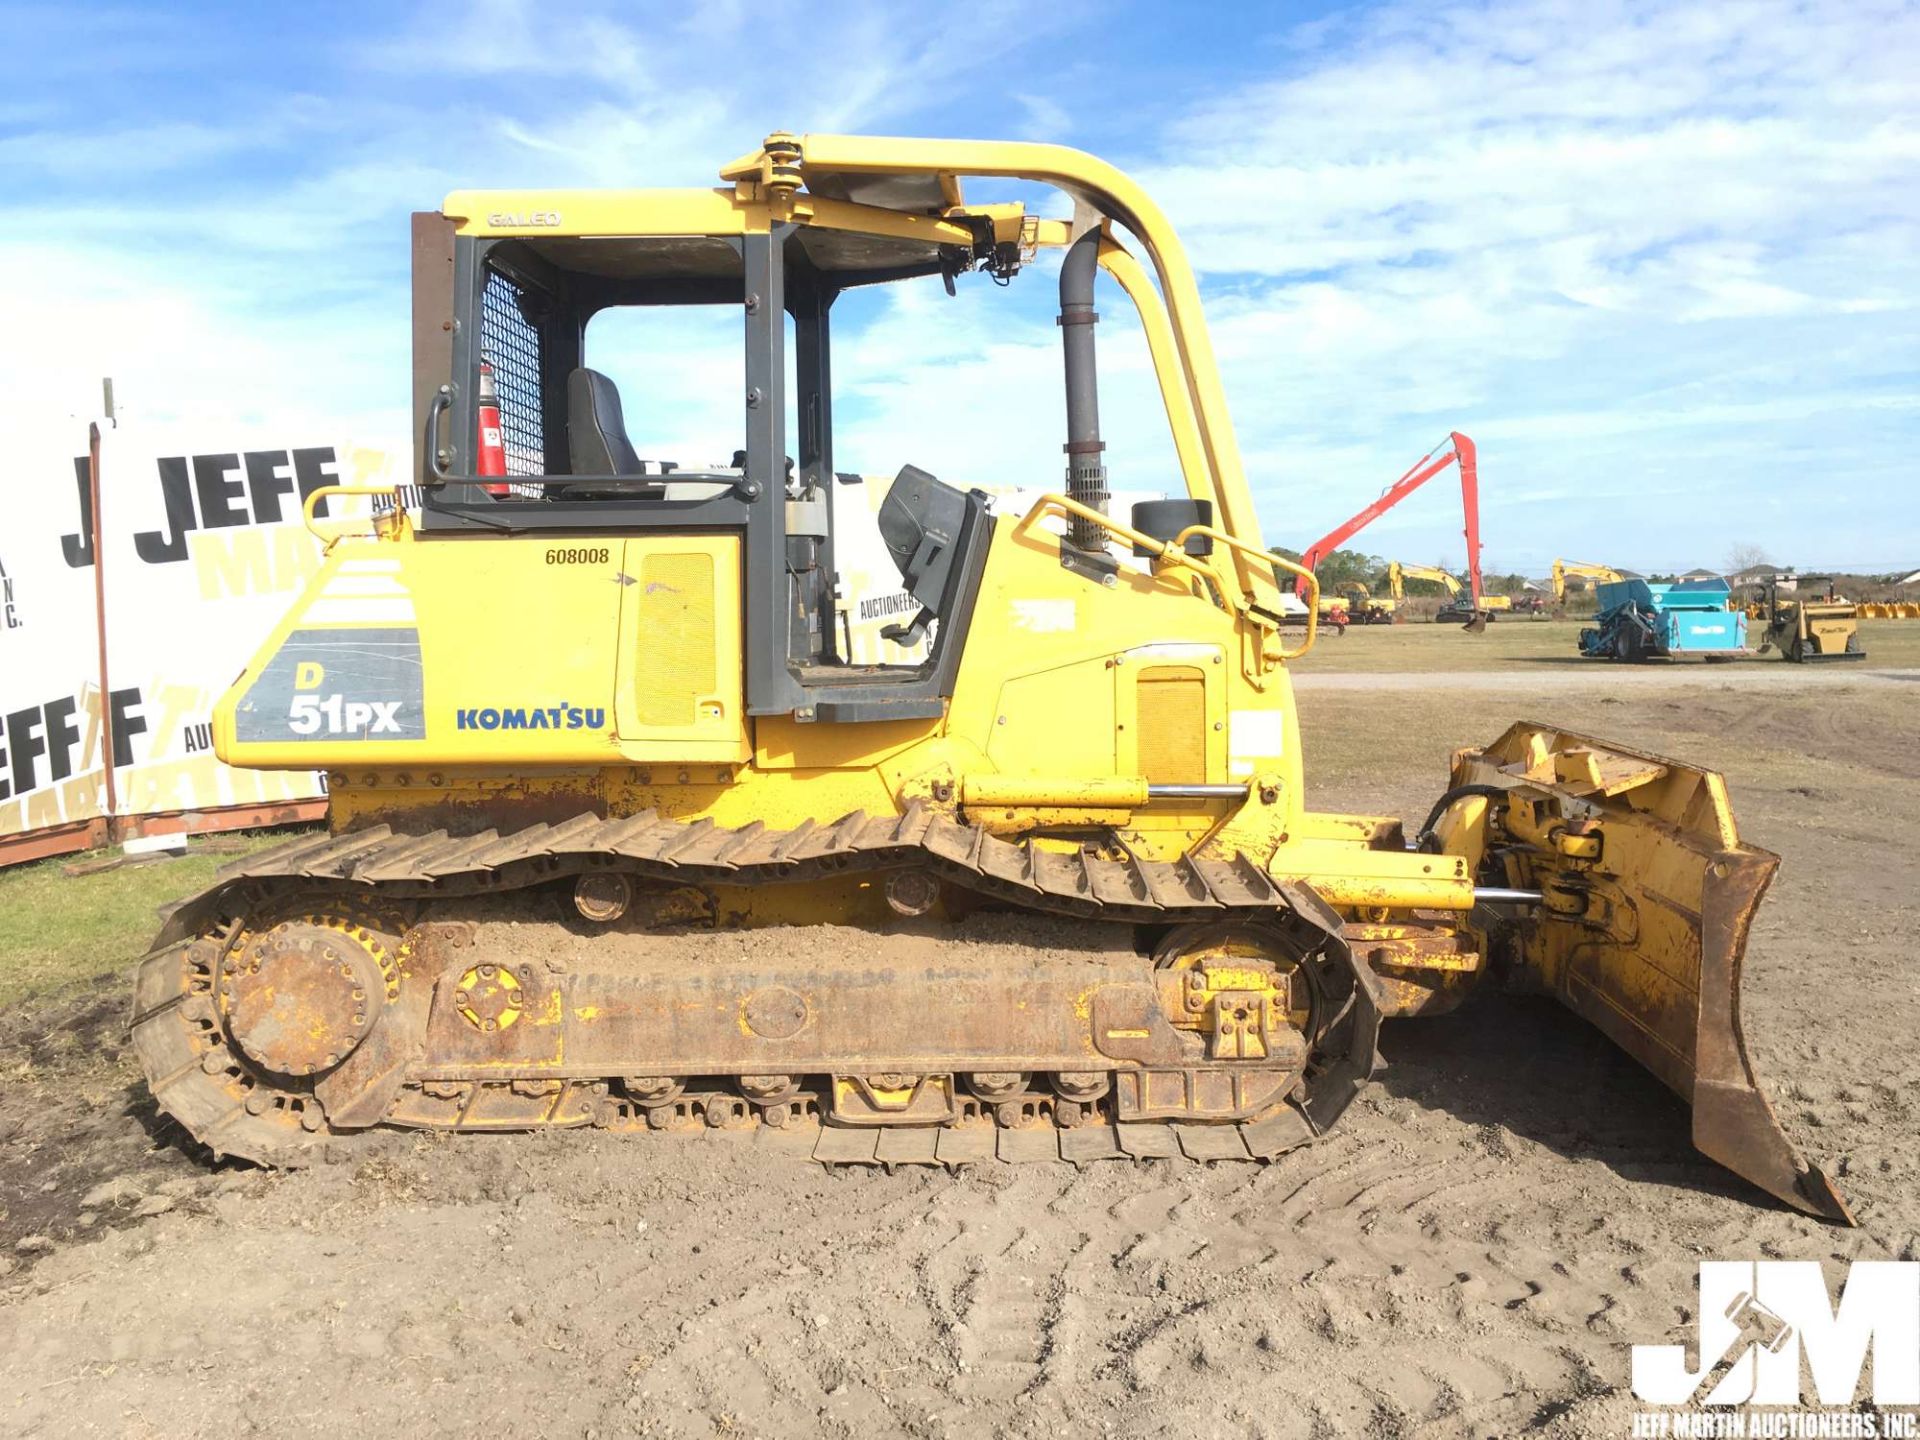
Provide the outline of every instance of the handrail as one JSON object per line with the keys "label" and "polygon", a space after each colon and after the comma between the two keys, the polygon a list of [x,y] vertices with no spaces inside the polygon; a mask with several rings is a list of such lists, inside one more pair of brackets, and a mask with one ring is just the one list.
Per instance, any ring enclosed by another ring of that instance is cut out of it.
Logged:
{"label": "handrail", "polygon": [[[337,484],[318,487],[307,495],[302,507],[303,522],[306,529],[325,544],[329,544],[350,532],[343,530],[329,532],[316,528],[315,508],[320,500],[333,496],[368,496],[391,495],[395,500],[395,510],[389,514],[404,516],[404,510],[398,503],[398,486],[393,484],[379,485],[357,485]],[[380,533],[378,527],[385,517],[371,513],[366,517],[374,526],[366,533],[376,536]],[[357,520],[359,516],[336,517],[345,520]]]}
{"label": "handrail", "polygon": [[1277,569],[1284,569],[1306,584],[1307,625],[1303,644],[1296,650],[1287,650],[1282,642],[1279,658],[1286,660],[1298,658],[1310,650],[1317,636],[1317,619],[1320,588],[1316,575],[1305,567],[1280,556],[1251,545],[1213,527],[1195,524],[1182,530],[1170,544],[1184,554],[1185,543],[1191,536],[1204,535],[1216,542],[1268,563]]}
{"label": "handrail", "polygon": [[[1190,526],[1170,541],[1151,536],[1064,495],[1050,492],[1039,497],[1015,527],[1023,532],[1047,514],[1055,512],[1087,520],[1151,557],[1156,564],[1173,565],[1195,571],[1221,595],[1231,594],[1226,578],[1214,567],[1187,553],[1184,545],[1191,536],[1202,535],[1276,569],[1284,569],[1305,581],[1308,590],[1306,639],[1298,649],[1288,650],[1282,642],[1278,658],[1290,661],[1309,651],[1317,636],[1317,603],[1319,588],[1316,576],[1301,566],[1207,525]],[[1256,609],[1252,597],[1243,593],[1238,612],[1247,613]]]}
{"label": "handrail", "polygon": [[422,452],[427,473],[423,478],[424,483],[446,483],[451,479],[444,468],[452,459],[453,453],[450,447],[442,447],[439,442],[439,423],[442,416],[450,410],[454,394],[452,385],[443,383],[436,390],[428,408],[425,424]]}

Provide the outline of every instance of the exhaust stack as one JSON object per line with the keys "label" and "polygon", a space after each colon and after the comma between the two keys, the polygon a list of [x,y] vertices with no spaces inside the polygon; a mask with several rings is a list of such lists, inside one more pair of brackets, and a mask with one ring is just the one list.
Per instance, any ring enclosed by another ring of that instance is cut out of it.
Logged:
{"label": "exhaust stack", "polygon": [[[1095,332],[1098,317],[1093,301],[1100,233],[1097,227],[1085,231],[1067,250],[1059,278],[1060,311],[1057,322],[1063,330],[1065,388],[1068,437],[1063,449],[1067,456],[1067,496],[1106,515],[1109,501],[1100,432]],[[1067,542],[1080,550],[1105,552],[1108,534],[1097,525],[1076,515],[1068,517]]]}

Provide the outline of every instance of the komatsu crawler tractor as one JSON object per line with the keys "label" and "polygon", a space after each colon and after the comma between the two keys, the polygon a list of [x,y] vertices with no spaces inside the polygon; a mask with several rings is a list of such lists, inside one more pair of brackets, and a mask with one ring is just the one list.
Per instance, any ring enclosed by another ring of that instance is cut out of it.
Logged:
{"label": "komatsu crawler tractor", "polygon": [[[1326,1132],[1374,1072],[1382,1019],[1445,1012],[1488,979],[1557,995],[1690,1101],[1697,1147],[1790,1205],[1844,1221],[1843,1200],[1789,1142],[1754,1079],[1739,1022],[1743,947],[1777,857],[1741,842],[1718,774],[1533,723],[1460,754],[1424,825],[1309,809],[1288,660],[1313,639],[1314,579],[1264,548],[1187,259],[1158,207],[1121,172],[1056,146],[775,134],[703,190],[456,193],[413,226],[416,492],[401,506],[347,485],[308,496],[308,521],[329,540],[323,567],[216,709],[215,748],[228,764],[328,772],[332,830],[246,859],[174,911],[139,970],[132,1033],[157,1103],[215,1152],[287,1164],[335,1134],[382,1126],[459,1130],[739,1128],[839,1164],[1148,1156],[1267,1160]],[[1004,475],[935,477],[905,455],[848,457],[893,479],[876,524],[910,604],[894,631],[911,663],[855,664],[839,616],[836,518],[869,507],[839,505],[829,317],[863,286],[1012,282],[1057,250],[1067,457],[1060,491],[1002,510],[984,493],[1043,483],[1053,461],[1009,455]],[[596,361],[588,322],[611,310],[657,320],[678,306],[736,325],[745,375],[711,459],[659,453]],[[1138,313],[1179,468],[1165,499],[1109,514],[1095,359],[1097,278]],[[963,197],[970,177],[1064,191],[1071,220]],[[970,942],[982,924],[1057,937],[1027,946]],[[1294,582],[1307,600],[1307,630],[1281,628]]]}

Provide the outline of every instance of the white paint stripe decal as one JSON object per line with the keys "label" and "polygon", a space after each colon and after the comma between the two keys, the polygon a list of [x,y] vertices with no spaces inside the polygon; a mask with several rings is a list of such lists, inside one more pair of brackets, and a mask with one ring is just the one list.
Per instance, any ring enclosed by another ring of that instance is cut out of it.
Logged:
{"label": "white paint stripe decal", "polygon": [[401,599],[336,599],[320,598],[310,605],[300,618],[300,624],[307,625],[334,623],[390,623],[415,621],[415,611],[409,600]]}

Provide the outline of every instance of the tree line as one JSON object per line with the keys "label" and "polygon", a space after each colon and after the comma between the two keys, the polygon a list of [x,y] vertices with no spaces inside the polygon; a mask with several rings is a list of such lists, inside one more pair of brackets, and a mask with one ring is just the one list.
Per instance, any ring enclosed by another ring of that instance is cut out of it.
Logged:
{"label": "tree line", "polygon": [[[1357,581],[1372,590],[1385,591],[1389,558],[1353,549],[1338,549],[1323,556],[1315,571],[1323,590],[1333,590],[1346,583]],[[1518,595],[1524,593],[1527,577],[1519,573],[1498,574],[1487,572],[1482,575],[1483,593]],[[1406,593],[1413,596],[1440,596],[1446,592],[1440,583],[1408,577],[1404,583]],[[1432,568],[1447,570],[1465,588],[1468,583],[1466,572],[1443,562],[1435,562]],[[1301,562],[1301,551],[1275,546],[1273,552],[1296,563]]]}

